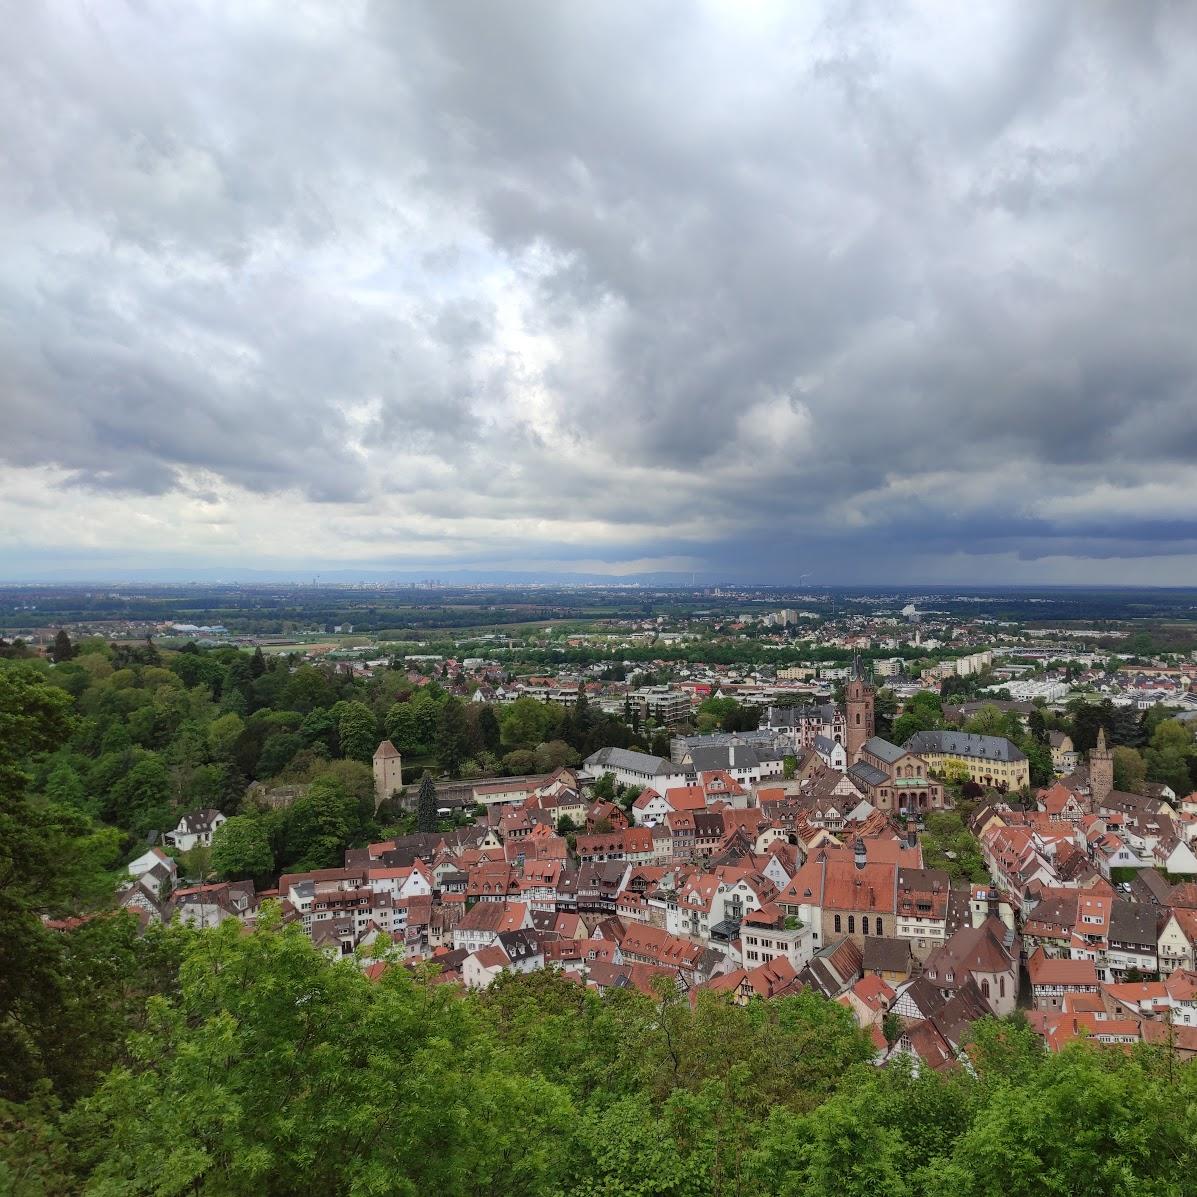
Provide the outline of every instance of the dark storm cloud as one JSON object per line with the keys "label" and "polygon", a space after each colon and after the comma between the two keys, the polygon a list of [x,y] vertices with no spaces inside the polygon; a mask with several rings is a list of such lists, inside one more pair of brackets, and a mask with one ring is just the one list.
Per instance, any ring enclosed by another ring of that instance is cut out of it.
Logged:
{"label": "dark storm cloud", "polygon": [[53,10],[14,5],[0,62],[0,249],[0,458],[13,469],[53,467],[61,487],[210,504],[222,485],[338,508],[358,536],[446,545],[458,555],[613,561],[682,556],[749,576],[797,577],[801,560],[859,579],[957,556],[1096,560],[1194,553],[1193,457],[1197,447],[1197,139],[1197,12],[1191,5],[1059,3],[1026,5],[842,4],[790,7],[453,3],[226,7],[205,15],[154,5]]}

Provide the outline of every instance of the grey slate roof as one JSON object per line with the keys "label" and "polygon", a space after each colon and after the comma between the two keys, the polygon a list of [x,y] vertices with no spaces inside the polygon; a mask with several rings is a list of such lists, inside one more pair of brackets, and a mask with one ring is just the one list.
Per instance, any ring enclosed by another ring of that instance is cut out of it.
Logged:
{"label": "grey slate roof", "polygon": [[1025,755],[1006,738],[944,730],[920,731],[906,741],[905,749],[914,753],[931,752],[1008,763],[1014,763],[1027,760]]}
{"label": "grey slate roof", "polygon": [[744,745],[730,745],[725,747],[695,748],[691,755],[693,771],[701,773],[708,771],[757,768],[762,762],[779,759],[779,754]]}
{"label": "grey slate roof", "polygon": [[683,772],[669,759],[635,751],[612,747],[603,747],[586,759],[584,766],[587,770],[620,769],[651,775],[679,775]]}
{"label": "grey slate roof", "polygon": [[1112,904],[1109,937],[1111,943],[1123,943],[1141,946],[1149,953],[1154,953],[1157,946],[1157,909],[1153,906],[1116,899]]}
{"label": "grey slate roof", "polygon": [[863,950],[863,968],[866,973],[887,971],[892,972],[909,973],[912,965],[912,954],[909,940],[891,937],[865,936]]}
{"label": "grey slate roof", "polygon": [[677,738],[686,750],[693,750],[705,748],[718,748],[736,744],[770,748],[776,743],[775,731],[765,728],[761,729],[728,733],[722,732],[682,737]]}
{"label": "grey slate roof", "polygon": [[889,780],[888,776],[881,770],[864,761],[858,761],[848,769],[847,774],[854,781],[858,781],[867,786],[880,786]]}
{"label": "grey slate roof", "polygon": [[888,763],[892,764],[899,760],[909,748],[909,742],[905,749],[878,736],[873,736],[864,743],[862,750]]}
{"label": "grey slate roof", "polygon": [[791,707],[769,706],[763,714],[762,725],[775,728],[786,727],[796,727],[805,721],[819,720],[826,723],[832,723],[836,716],[836,707],[832,704],[818,704],[804,707]]}

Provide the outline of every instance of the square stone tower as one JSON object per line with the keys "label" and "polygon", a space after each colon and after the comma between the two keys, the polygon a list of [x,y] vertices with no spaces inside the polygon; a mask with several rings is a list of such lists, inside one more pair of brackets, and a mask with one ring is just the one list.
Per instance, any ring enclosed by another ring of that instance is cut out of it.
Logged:
{"label": "square stone tower", "polygon": [[1096,746],[1091,750],[1089,758],[1089,777],[1091,797],[1094,806],[1100,804],[1113,790],[1114,775],[1112,750],[1107,745],[1104,727],[1099,727]]}
{"label": "square stone tower", "polygon": [[401,755],[388,738],[380,743],[373,757],[373,769],[375,800],[375,810],[397,790],[402,789],[402,760]]}

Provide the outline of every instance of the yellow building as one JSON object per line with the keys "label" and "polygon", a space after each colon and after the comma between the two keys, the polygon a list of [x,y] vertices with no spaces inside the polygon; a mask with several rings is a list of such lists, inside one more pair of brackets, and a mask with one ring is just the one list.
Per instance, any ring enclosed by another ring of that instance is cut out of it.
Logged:
{"label": "yellow building", "polygon": [[903,747],[923,757],[932,771],[943,773],[953,765],[963,768],[974,782],[984,786],[1004,790],[1017,790],[1030,785],[1029,763],[1026,756],[1008,739],[947,730],[917,732]]}

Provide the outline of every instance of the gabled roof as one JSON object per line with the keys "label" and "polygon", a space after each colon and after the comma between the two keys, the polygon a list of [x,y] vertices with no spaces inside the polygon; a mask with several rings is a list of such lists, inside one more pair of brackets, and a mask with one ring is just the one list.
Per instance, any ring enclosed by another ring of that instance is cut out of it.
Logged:
{"label": "gabled roof", "polygon": [[491,944],[473,953],[474,959],[482,966],[488,969],[497,968],[501,969],[506,967],[510,964],[510,960],[502,948],[495,944]]}
{"label": "gabled roof", "polygon": [[527,907],[523,902],[515,902],[505,903],[493,902],[479,902],[464,914],[457,926],[458,931],[490,931],[495,932],[519,929],[524,923]]}
{"label": "gabled roof", "polygon": [[1026,962],[1028,975],[1033,986],[1083,986],[1097,989],[1099,982],[1094,961],[1085,959],[1052,958],[1039,946]]}
{"label": "gabled roof", "polygon": [[848,775],[853,781],[857,781],[868,787],[875,787],[883,785],[889,780],[888,775],[881,770],[865,761],[861,760],[852,764],[848,770]]}
{"label": "gabled roof", "polygon": [[587,770],[620,769],[651,775],[676,775],[684,772],[669,759],[631,750],[613,747],[603,747],[586,759],[584,765]]}
{"label": "gabled roof", "polygon": [[916,732],[905,744],[907,750],[916,753],[934,753],[1009,763],[1016,763],[1028,759],[1017,747],[1004,737],[986,736],[962,732],[942,730]]}
{"label": "gabled roof", "polygon": [[1109,937],[1112,941],[1140,945],[1153,951],[1157,943],[1157,912],[1153,906],[1114,899],[1112,906],[1109,928]]}
{"label": "gabled roof", "polygon": [[890,764],[896,763],[909,751],[909,747],[901,747],[879,736],[874,736],[863,742],[862,751],[878,758]]}
{"label": "gabled roof", "polygon": [[911,969],[912,955],[910,941],[906,939],[876,936],[865,936],[863,940],[863,968],[867,973],[882,972],[909,974]]}

